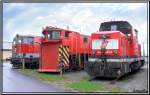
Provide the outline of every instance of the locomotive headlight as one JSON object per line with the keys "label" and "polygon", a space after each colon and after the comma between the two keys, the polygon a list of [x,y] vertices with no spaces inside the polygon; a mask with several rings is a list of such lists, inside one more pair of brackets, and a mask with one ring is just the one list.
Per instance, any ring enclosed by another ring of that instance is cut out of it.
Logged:
{"label": "locomotive headlight", "polygon": [[115,53],[113,54],[118,54],[118,50],[115,49],[113,52]]}

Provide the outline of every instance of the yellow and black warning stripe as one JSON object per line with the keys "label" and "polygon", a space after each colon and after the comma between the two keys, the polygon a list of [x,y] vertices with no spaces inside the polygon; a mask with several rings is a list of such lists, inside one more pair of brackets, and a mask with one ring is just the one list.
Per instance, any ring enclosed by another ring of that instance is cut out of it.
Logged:
{"label": "yellow and black warning stripe", "polygon": [[62,61],[65,66],[69,66],[69,48],[66,46],[61,45],[59,48],[59,62],[61,62]]}

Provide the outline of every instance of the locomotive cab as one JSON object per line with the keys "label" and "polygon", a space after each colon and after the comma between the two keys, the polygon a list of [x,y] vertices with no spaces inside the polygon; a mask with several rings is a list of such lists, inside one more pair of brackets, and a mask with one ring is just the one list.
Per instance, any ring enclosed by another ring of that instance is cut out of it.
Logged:
{"label": "locomotive cab", "polygon": [[92,41],[91,44],[92,49],[91,47],[92,56],[89,57],[89,60],[87,64],[85,69],[87,73],[91,76],[104,77],[109,77],[113,78],[124,75],[125,74],[138,69],[143,65],[140,64],[144,61],[141,59],[140,52],[140,44],[138,44],[137,35],[138,31],[132,28],[132,26],[126,21],[111,21],[109,22],[105,22],[101,24],[98,32],[92,33],[91,38]]}
{"label": "locomotive cab", "polygon": [[[15,35],[17,36],[13,39],[12,50],[12,55],[11,64],[13,64],[13,67],[17,67],[18,68],[22,67],[22,62],[24,58],[25,61],[25,68],[36,68],[37,70],[38,66],[39,56],[39,52],[40,46],[33,43],[36,42],[40,42],[40,37],[27,36]],[[34,40],[36,39],[37,41]]]}
{"label": "locomotive cab", "polygon": [[62,42],[63,39],[68,39],[71,32],[69,30],[65,30],[54,27],[50,27],[52,26],[48,27],[48,26],[42,31],[44,32],[42,32],[44,36],[43,41],[44,42],[50,42],[54,43],[57,42],[55,43],[59,42],[57,43]]}
{"label": "locomotive cab", "polygon": [[52,31],[45,30],[44,32],[43,30],[44,39],[42,40],[49,41],[60,41],[61,39],[60,31],[58,30],[50,30]]}
{"label": "locomotive cab", "polygon": [[22,36],[16,35],[16,36],[13,41],[13,46],[12,44],[13,52],[12,57],[15,58],[22,58],[24,53],[24,57],[28,51],[22,49],[24,48],[22,47],[26,48],[26,46],[34,44],[33,43],[33,37]]}
{"label": "locomotive cab", "polygon": [[[54,27],[50,26],[48,26],[44,29],[43,30],[42,34],[43,32],[44,37],[42,41],[41,48],[41,58],[39,71],[42,72],[60,72],[62,65],[60,64],[61,62],[62,61],[66,64],[63,64],[63,68],[68,69],[69,67],[69,53],[68,48],[69,48],[68,44],[69,44],[68,38],[70,33],[71,33],[70,31]],[[64,50],[65,54],[64,59],[62,58],[63,60],[61,60],[61,49],[63,49],[62,53]]]}
{"label": "locomotive cab", "polygon": [[[84,68],[84,64],[85,60],[83,60],[85,55],[85,59],[86,59],[89,52],[88,51],[88,45],[89,44],[85,43],[84,48],[82,45],[84,41],[83,40],[84,36],[77,32],[66,29],[58,28],[50,26],[47,26],[47,27],[43,29],[43,33],[44,37],[41,44],[41,54],[40,66],[39,71],[42,72],[60,72],[65,71],[80,70]],[[89,38],[87,35],[87,40],[89,40]],[[87,50],[86,52],[84,51]]]}

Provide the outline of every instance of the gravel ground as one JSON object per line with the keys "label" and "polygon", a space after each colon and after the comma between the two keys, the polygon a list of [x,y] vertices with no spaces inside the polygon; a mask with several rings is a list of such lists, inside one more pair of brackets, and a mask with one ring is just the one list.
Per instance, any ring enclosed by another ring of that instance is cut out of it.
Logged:
{"label": "gravel ground", "polygon": [[78,81],[82,79],[90,79],[90,75],[89,77],[88,74],[84,71],[75,71],[73,72],[65,72],[64,75],[71,80]]}
{"label": "gravel ground", "polygon": [[[98,78],[91,81],[99,82],[103,82],[103,83],[108,85],[111,86],[116,86],[124,89],[125,91],[130,92],[134,92],[135,90],[138,91],[142,91],[140,92],[145,91],[143,92],[147,91],[148,87],[148,68],[147,64],[143,66],[139,71],[132,74],[130,74],[117,81],[115,84],[111,84],[109,83],[113,80],[111,79]],[[74,72],[70,72],[63,74],[72,80],[79,80],[83,79],[88,80],[90,79],[89,75],[84,71],[78,71]]]}
{"label": "gravel ground", "polygon": [[[109,83],[113,80],[110,79],[98,78],[91,81],[98,82],[96,83],[102,82],[107,85],[111,87],[114,86],[119,87],[123,89],[127,92],[140,91],[140,92],[145,91],[149,90],[148,89],[148,75],[149,67],[147,65],[146,63],[138,72],[134,73],[124,77],[116,82],[115,84],[111,84]],[[68,81],[62,82],[64,83],[60,83],[57,85],[56,85],[57,83],[53,82],[55,83],[50,83],[52,84],[61,87],[59,88],[66,88],[64,87],[63,86],[63,84],[69,82],[83,80],[89,80],[90,78],[90,77],[86,72],[82,70],[82,71],[66,72],[64,74],[65,77],[67,77]],[[73,89],[67,88],[65,90],[65,91],[70,92],[72,92],[73,91],[74,93]],[[62,86],[61,86],[60,84],[62,84]]]}
{"label": "gravel ground", "polygon": [[146,92],[148,89],[148,70],[145,65],[144,67],[139,70],[139,71],[129,75],[130,76],[126,76],[121,80],[116,83],[117,86],[118,84],[118,86],[123,88],[130,92],[134,92],[136,89],[137,92],[140,91]]}

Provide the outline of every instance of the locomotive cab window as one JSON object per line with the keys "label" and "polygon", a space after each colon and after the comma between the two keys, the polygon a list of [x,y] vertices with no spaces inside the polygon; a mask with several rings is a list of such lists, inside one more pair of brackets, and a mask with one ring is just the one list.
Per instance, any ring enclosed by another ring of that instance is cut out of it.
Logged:
{"label": "locomotive cab window", "polygon": [[52,39],[52,32],[49,32],[48,35],[48,39]]}
{"label": "locomotive cab window", "polygon": [[86,37],[83,38],[84,43],[87,43],[88,42],[88,38]]}
{"label": "locomotive cab window", "polygon": [[22,39],[22,43],[25,44],[33,44],[33,37],[23,37]]}
{"label": "locomotive cab window", "polygon": [[138,31],[135,29],[134,28],[133,35],[134,35],[137,42],[138,42]]}
{"label": "locomotive cab window", "polygon": [[65,37],[68,38],[69,36],[69,32],[65,31]]}
{"label": "locomotive cab window", "polygon": [[60,39],[60,32],[56,31],[51,31],[53,32],[49,32],[48,35],[48,39]]}

